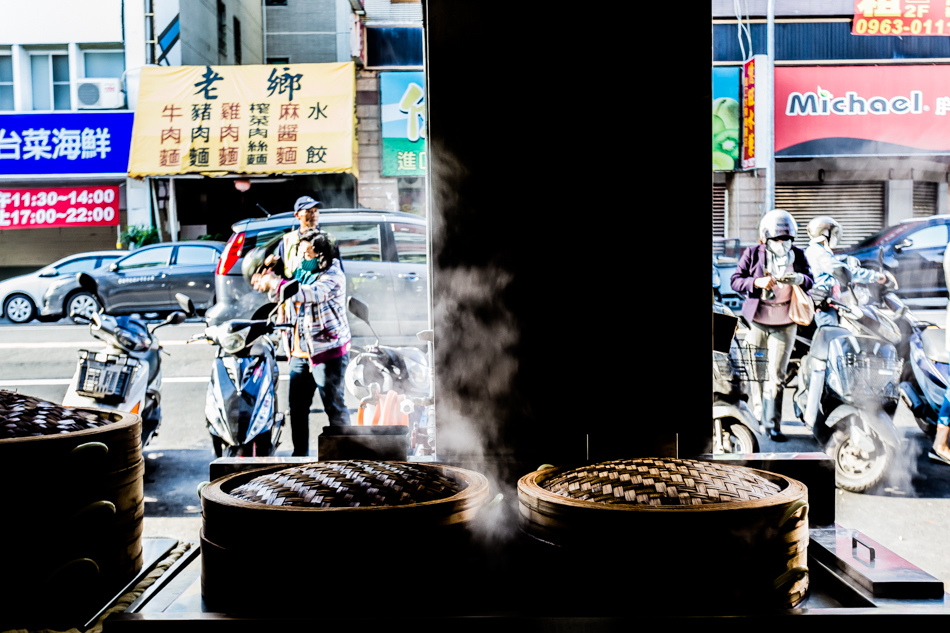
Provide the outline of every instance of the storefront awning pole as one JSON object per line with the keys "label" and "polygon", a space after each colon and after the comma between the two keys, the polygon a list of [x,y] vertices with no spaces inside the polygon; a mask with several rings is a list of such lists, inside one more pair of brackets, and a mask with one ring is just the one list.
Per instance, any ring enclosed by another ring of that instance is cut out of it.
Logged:
{"label": "storefront awning pole", "polygon": [[163,236],[161,226],[160,216],[157,197],[155,189],[155,183],[154,179],[150,177],[146,177],[149,189],[149,196],[152,212],[151,216],[153,224],[157,231],[159,242],[163,241]]}
{"label": "storefront awning pole", "polygon": [[767,155],[769,159],[766,174],[766,202],[763,214],[769,211],[775,207],[775,168],[774,145],[775,132],[774,99],[775,73],[774,0],[768,0],[767,15],[767,54],[768,64],[767,75],[769,79],[770,86],[766,94],[768,95],[766,107],[768,114],[768,127],[766,131]]}
{"label": "storefront awning pole", "polygon": [[172,242],[178,242],[179,228],[177,213],[177,204],[175,182],[175,178],[169,178],[168,209],[168,218],[170,238]]}

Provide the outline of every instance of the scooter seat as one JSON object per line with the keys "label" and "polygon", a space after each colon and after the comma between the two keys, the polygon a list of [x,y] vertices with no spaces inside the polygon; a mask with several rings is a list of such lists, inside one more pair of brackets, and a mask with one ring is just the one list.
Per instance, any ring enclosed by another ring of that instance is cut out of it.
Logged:
{"label": "scooter seat", "polygon": [[923,349],[927,357],[935,362],[946,363],[950,363],[950,354],[946,348],[946,330],[938,327],[929,327],[921,331],[921,340]]}

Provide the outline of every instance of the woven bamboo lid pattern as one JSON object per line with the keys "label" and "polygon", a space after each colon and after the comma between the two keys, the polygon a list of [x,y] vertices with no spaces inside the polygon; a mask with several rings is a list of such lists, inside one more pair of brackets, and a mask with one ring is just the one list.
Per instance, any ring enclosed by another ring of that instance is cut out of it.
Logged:
{"label": "woven bamboo lid pattern", "polygon": [[780,486],[747,469],[723,464],[676,458],[640,458],[609,461],[569,470],[538,483],[545,489],[555,494],[572,499],[607,504],[650,505],[701,505],[760,499],[772,496],[781,492]]}
{"label": "woven bamboo lid pattern", "polygon": [[7,439],[51,435],[91,429],[111,424],[114,420],[98,415],[89,411],[67,407],[32,397],[5,390],[0,390],[0,439]]}
{"label": "woven bamboo lid pattern", "polygon": [[443,499],[458,493],[465,485],[444,476],[438,469],[422,465],[410,465],[405,463],[355,460],[344,460],[313,463],[289,468],[257,477],[233,489],[229,494],[239,499],[268,505],[324,507],[358,507],[399,506]]}

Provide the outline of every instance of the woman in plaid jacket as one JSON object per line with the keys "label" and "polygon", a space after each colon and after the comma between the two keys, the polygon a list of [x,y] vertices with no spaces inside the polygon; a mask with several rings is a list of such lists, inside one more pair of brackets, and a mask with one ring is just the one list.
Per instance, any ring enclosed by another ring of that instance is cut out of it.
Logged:
{"label": "woman in plaid jacket", "polygon": [[[346,313],[346,279],[332,241],[326,233],[314,231],[301,244],[305,249],[304,259],[294,273],[295,278],[301,282],[297,293],[281,307],[284,322],[293,321],[295,326],[290,344],[290,418],[294,455],[307,456],[309,451],[309,414],[314,393],[318,388],[331,425],[349,425],[349,413],[345,404],[344,380],[351,336]],[[252,277],[252,287],[267,293],[275,301],[282,286],[290,281],[269,271]],[[323,381],[318,375],[322,365]]]}

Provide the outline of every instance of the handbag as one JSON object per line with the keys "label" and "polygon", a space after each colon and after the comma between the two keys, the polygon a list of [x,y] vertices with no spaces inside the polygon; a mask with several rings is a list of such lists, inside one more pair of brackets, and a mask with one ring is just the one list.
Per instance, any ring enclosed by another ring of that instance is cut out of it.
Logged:
{"label": "handbag", "polygon": [[815,314],[815,307],[811,297],[807,294],[797,285],[792,285],[792,294],[789,306],[789,316],[793,322],[799,325],[806,326],[812,322]]}

